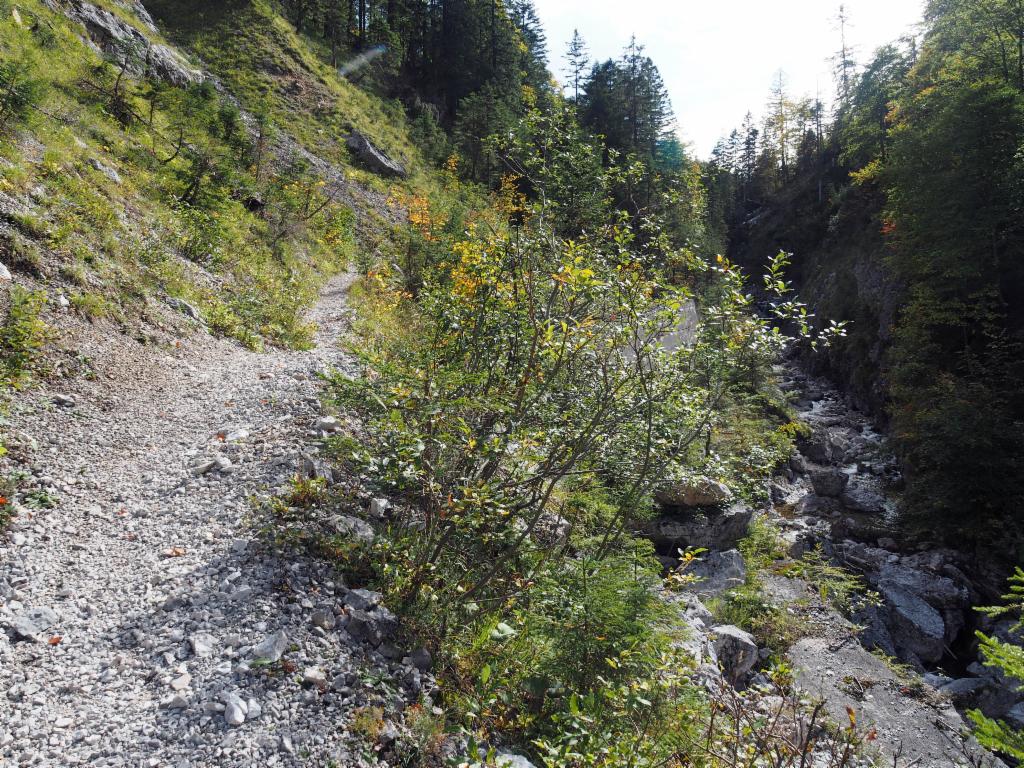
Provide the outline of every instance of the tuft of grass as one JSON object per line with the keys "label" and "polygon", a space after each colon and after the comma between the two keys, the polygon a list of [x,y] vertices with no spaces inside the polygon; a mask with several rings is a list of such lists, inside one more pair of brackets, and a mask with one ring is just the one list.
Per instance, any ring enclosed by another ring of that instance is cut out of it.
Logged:
{"label": "tuft of grass", "polygon": [[43,273],[43,254],[38,244],[16,231],[0,232],[0,253],[5,264],[15,271],[19,271],[37,277],[41,277]]}
{"label": "tuft of grass", "polygon": [[74,292],[70,297],[71,305],[84,316],[91,321],[102,319],[120,319],[120,311],[112,301],[98,292]]}
{"label": "tuft of grass", "polygon": [[[21,479],[18,475],[9,475],[0,478],[0,532],[3,532],[10,524],[14,516],[14,501]],[[2,448],[0,448],[0,457],[6,451]]]}
{"label": "tuft of grass", "polygon": [[350,731],[362,737],[371,744],[375,744],[384,728],[384,711],[381,707],[365,706],[354,710],[349,727]]}
{"label": "tuft of grass", "polygon": [[797,576],[817,588],[821,600],[832,605],[843,614],[849,614],[858,607],[871,604],[878,604],[880,598],[876,593],[868,589],[863,579],[856,574],[830,561],[824,554],[820,546],[785,568],[787,575]]}

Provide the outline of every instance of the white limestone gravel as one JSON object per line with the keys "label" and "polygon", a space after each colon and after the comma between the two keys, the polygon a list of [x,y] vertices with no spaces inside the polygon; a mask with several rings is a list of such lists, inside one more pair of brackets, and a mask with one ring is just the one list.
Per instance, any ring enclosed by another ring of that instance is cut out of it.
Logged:
{"label": "white limestone gravel", "polygon": [[[415,699],[420,671],[384,658],[346,633],[345,587],[325,563],[273,553],[253,533],[251,496],[267,495],[291,476],[314,430],[334,431],[336,422],[322,418],[317,372],[347,363],[336,341],[347,325],[346,293],[350,279],[344,276],[331,282],[310,318],[319,325],[315,350],[256,353],[204,335],[146,347],[112,330],[106,335],[80,328],[77,338],[95,376],[59,381],[60,394],[43,387],[16,399],[8,431],[21,437],[4,470],[22,469],[55,505],[51,509],[22,507],[10,531],[0,540],[0,764],[24,766],[190,766],[361,765],[364,759],[344,726],[355,707],[378,702],[400,710],[402,696]],[[363,687],[360,679],[393,679],[392,686]]]}

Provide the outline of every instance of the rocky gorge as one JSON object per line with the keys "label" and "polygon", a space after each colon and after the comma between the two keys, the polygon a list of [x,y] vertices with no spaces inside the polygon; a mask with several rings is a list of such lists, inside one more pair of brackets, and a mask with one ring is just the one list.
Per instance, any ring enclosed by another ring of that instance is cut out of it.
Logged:
{"label": "rocky gorge", "polygon": [[[787,556],[761,575],[763,599],[799,619],[801,637],[787,649],[786,659],[795,668],[797,684],[811,695],[823,697],[836,719],[844,719],[846,707],[877,729],[876,745],[887,760],[897,764],[940,766],[1002,764],[971,741],[960,713],[972,708],[1019,725],[1024,721],[1024,696],[1019,683],[978,662],[975,631],[979,629],[1005,640],[1013,639],[1011,619],[994,622],[973,608],[997,600],[1001,584],[995,568],[977,563],[969,554],[902,535],[894,515],[901,481],[897,463],[887,450],[885,437],[831,384],[788,362],[775,369],[807,430],[790,462],[769,486],[770,501],[758,509],[736,499],[727,487],[706,477],[666,488],[659,497],[663,514],[644,525],[642,533],[652,540],[667,567],[678,565],[677,552],[694,547],[707,550],[685,571],[694,582],[684,589],[685,614],[694,639],[686,646],[698,664],[741,688],[768,683],[761,671],[771,654],[749,633],[731,625],[719,626],[705,604],[718,600],[748,582],[748,566],[736,545],[748,534],[752,521],[763,520],[777,530]],[[839,610],[808,571],[785,566],[809,556],[834,564],[860,579],[865,597]]]}

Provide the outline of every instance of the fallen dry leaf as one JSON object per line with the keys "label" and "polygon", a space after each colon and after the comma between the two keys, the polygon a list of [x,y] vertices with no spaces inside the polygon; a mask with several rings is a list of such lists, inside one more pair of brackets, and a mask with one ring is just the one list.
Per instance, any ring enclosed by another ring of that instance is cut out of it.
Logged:
{"label": "fallen dry leaf", "polygon": [[56,646],[62,642],[62,636],[56,635],[49,638],[48,644],[52,646]]}
{"label": "fallen dry leaf", "polygon": [[176,546],[170,548],[163,553],[165,557],[180,557],[186,554],[186,549],[183,547]]}

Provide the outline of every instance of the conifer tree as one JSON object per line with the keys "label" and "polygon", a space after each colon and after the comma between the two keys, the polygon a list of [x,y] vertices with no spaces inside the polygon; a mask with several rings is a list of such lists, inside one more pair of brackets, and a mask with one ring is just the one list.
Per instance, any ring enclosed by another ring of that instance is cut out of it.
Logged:
{"label": "conifer tree", "polygon": [[573,90],[573,101],[578,104],[581,81],[583,74],[589,65],[589,54],[585,42],[578,29],[574,29],[573,36],[569,44],[565,57],[567,64],[566,72]]}

